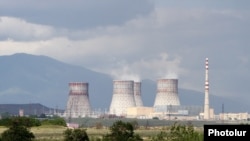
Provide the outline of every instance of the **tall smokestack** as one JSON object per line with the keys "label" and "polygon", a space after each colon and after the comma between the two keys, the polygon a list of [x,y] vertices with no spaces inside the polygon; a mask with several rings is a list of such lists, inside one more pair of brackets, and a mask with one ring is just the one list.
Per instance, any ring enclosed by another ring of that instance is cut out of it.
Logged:
{"label": "tall smokestack", "polygon": [[67,118],[71,118],[84,117],[89,116],[90,112],[91,112],[91,108],[89,99],[89,95],[88,88],[89,84],[88,83],[78,82],[72,82],[70,83],[69,84],[69,95],[67,103],[67,105],[65,113]]}
{"label": "tall smokestack", "polygon": [[157,92],[154,104],[154,107],[160,106],[175,105],[180,105],[180,103],[178,95],[178,79],[159,79],[157,82]]}
{"label": "tall smokestack", "polygon": [[136,106],[134,96],[134,81],[128,80],[114,80],[113,83],[113,94],[111,103],[110,108],[109,110],[110,114],[114,114],[119,116],[126,115],[127,109],[127,108],[131,107],[135,107]]}
{"label": "tall smokestack", "polygon": [[134,93],[135,103],[137,107],[143,106],[143,103],[141,95],[141,82],[134,82]]}
{"label": "tall smokestack", "polygon": [[204,107],[204,119],[206,120],[210,119],[209,100],[209,87],[208,72],[208,68],[209,70],[208,63],[208,58],[206,58],[205,65],[205,92]]}

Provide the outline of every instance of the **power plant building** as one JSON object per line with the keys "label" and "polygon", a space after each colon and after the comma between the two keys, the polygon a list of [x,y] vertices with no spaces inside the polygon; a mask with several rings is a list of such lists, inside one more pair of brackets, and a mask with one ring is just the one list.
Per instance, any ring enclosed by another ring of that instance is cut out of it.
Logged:
{"label": "power plant building", "polygon": [[89,84],[88,83],[80,82],[73,82],[69,83],[69,93],[66,110],[65,111],[65,116],[68,118],[72,118],[85,117],[90,115],[91,109],[91,105],[89,99],[89,95],[88,88]]}
{"label": "power plant building", "polygon": [[113,80],[113,93],[112,100],[110,106],[109,113],[112,114],[119,116],[126,116],[127,110],[127,108],[131,107],[135,107],[136,105],[134,95],[134,81],[130,80]]}
{"label": "power plant building", "polygon": [[154,116],[164,118],[172,116],[173,117],[178,118],[186,116],[196,116],[200,114],[203,111],[202,106],[188,105],[181,105],[180,103],[178,91],[178,79],[158,79],[157,84],[157,88],[155,101],[154,106]]}
{"label": "power plant building", "polygon": [[[91,111],[91,105],[89,100],[88,83],[80,82],[73,82],[69,83],[69,94],[66,108],[64,114],[65,118],[75,118],[91,116],[96,117],[106,117],[111,118],[119,116],[130,118],[150,119],[154,118],[174,120],[215,120],[248,120],[250,116],[248,113],[222,113],[216,116],[213,108],[210,108],[209,101],[209,90],[208,67],[208,58],[206,58],[205,63],[205,87],[204,104],[203,106],[195,105],[182,105],[179,99],[178,88],[178,79],[171,79],[165,78],[157,80],[156,95],[155,94],[154,105],[151,107],[145,107],[142,100],[141,93],[141,87],[142,83],[137,81],[129,80],[113,80],[113,93],[108,113],[105,111],[104,113]],[[23,116],[23,111],[20,109],[20,116]]]}

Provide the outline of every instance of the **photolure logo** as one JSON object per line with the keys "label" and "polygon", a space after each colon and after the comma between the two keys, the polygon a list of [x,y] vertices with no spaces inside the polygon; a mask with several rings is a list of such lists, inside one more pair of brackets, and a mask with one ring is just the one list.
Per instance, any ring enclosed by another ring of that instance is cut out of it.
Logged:
{"label": "photolure logo", "polygon": [[242,124],[243,125],[239,125],[231,124],[233,125],[228,124],[222,125],[204,125],[204,141],[208,141],[214,139],[239,139],[241,141],[249,141],[250,139],[250,125],[246,125]]}

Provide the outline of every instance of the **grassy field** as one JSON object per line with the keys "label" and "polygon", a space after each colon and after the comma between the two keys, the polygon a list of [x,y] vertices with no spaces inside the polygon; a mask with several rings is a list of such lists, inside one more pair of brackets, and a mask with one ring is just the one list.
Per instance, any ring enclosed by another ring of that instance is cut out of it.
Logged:
{"label": "grassy field", "polygon": [[40,126],[36,127],[32,127],[31,129],[31,132],[33,132],[37,141],[62,141],[63,139],[63,133],[66,129],[66,127],[58,126]]}
{"label": "grassy field", "polygon": [[[149,141],[149,140],[151,137],[156,135],[161,132],[161,129],[160,128],[156,128],[146,129],[143,128],[141,129],[134,130],[135,134],[139,134],[142,138],[143,136],[144,141]],[[102,129],[88,128],[87,130],[88,136],[89,134],[90,140],[93,136],[94,138],[98,137],[102,137],[102,136],[107,134],[108,132],[109,134],[109,129]]]}
{"label": "grassy field", "polygon": [[[38,141],[63,141],[64,138],[63,133],[67,128],[67,127],[52,125],[41,125],[43,126],[39,126],[30,128],[30,130],[35,136],[35,140]],[[145,127],[147,126],[142,126],[135,130],[134,129],[135,134],[139,134],[144,140],[145,141],[150,141],[151,137],[155,136],[160,133],[163,129],[169,128],[171,126],[172,122],[167,123],[170,125],[168,125],[166,124],[162,126],[159,126],[159,125],[161,121],[157,120],[155,121],[150,121],[150,126],[153,122],[155,124],[159,122],[158,126],[153,126]],[[93,139],[95,139],[100,138],[110,132],[109,128],[107,128],[106,129],[104,125],[103,128],[99,129],[95,129],[98,127],[94,126],[87,126],[83,128],[87,130],[86,131],[91,141],[97,141]],[[2,126],[2,128],[0,125],[0,134],[4,132],[7,128]],[[199,126],[194,128],[197,130],[202,131],[202,128]],[[106,121],[104,121],[103,120],[102,125],[105,124]],[[92,124],[97,123],[101,121],[96,121]],[[147,123],[141,123],[141,125],[145,125]],[[85,125],[86,125],[86,124],[88,122],[84,121]],[[90,124],[89,122],[87,125],[91,125]],[[89,121],[91,120],[86,120]],[[111,123],[107,124],[108,125]],[[106,126],[108,127],[110,126]]]}
{"label": "grassy field", "polygon": [[[63,141],[63,132],[67,129],[66,127],[58,126],[50,125],[52,126],[44,126],[32,127],[30,130],[35,136],[36,141]],[[159,128],[155,128],[153,129],[141,129],[135,130],[135,133],[139,134],[140,136],[144,138],[145,141],[149,141],[150,137],[157,135],[162,130]],[[109,129],[107,128],[100,129],[90,128],[86,128],[86,131],[90,139],[101,137],[106,134],[109,133]],[[6,130],[8,128],[4,127],[0,127],[0,134]]]}
{"label": "grassy field", "polygon": [[[40,126],[36,127],[33,127],[29,130],[35,135],[35,139],[38,141],[62,141],[63,139],[63,131],[66,130],[66,127],[58,126]],[[0,134],[6,130],[8,128],[4,127],[0,127]]]}
{"label": "grassy field", "polygon": [[[157,135],[163,130],[169,128],[176,123],[184,125],[190,124],[194,125],[194,128],[196,131],[203,132],[203,125],[206,124],[219,124],[215,121],[206,121],[208,122],[200,121],[178,121],[178,122],[174,120],[172,121],[163,120],[145,119],[138,120],[136,119],[122,119],[125,122],[137,123],[138,129],[134,130],[135,134],[139,134],[144,140],[145,141],[150,141],[152,137],[156,136]],[[105,135],[106,135],[110,132],[109,128],[105,128],[105,127],[109,127],[115,122],[120,119],[99,119],[83,118],[81,119],[74,119],[73,123],[77,123],[81,126],[79,127],[84,127],[90,139],[90,141],[97,141],[94,139],[100,138]],[[64,132],[67,128],[67,127],[52,125],[41,125],[43,126],[39,126],[30,128],[30,130],[35,136],[35,140],[38,141],[63,141],[64,137],[63,131]],[[2,134],[7,128],[2,126],[0,126],[0,134]],[[102,128],[100,129],[95,129],[97,128]]]}

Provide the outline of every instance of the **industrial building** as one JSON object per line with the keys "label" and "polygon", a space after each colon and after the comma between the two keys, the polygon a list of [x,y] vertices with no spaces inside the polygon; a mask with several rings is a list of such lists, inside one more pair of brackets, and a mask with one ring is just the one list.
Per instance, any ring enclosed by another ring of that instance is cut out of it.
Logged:
{"label": "industrial building", "polygon": [[130,118],[135,118],[144,119],[148,119],[152,118],[152,115],[150,114],[154,113],[154,108],[152,107],[130,107],[128,108],[127,109],[127,117]]}
{"label": "industrial building", "polygon": [[[108,112],[99,112],[91,111],[91,105],[89,99],[88,87],[88,83],[79,82],[75,82],[69,83],[69,88],[70,88],[68,101],[64,116],[70,118],[86,117],[87,116],[100,117],[104,115],[110,115],[104,117],[113,117],[120,116],[130,118],[151,119],[156,117],[160,119],[183,120],[249,120],[249,113],[225,113],[217,115],[214,114],[214,109],[210,108],[209,101],[209,90],[208,67],[208,57],[205,60],[205,84],[204,101],[204,105],[199,106],[195,105],[182,105],[179,99],[178,88],[178,79],[161,78],[157,80],[157,88],[155,94],[154,105],[151,107],[144,107],[141,95],[141,82],[136,82],[132,80],[113,80],[113,92],[111,101],[110,106]],[[97,113],[100,115],[94,114],[92,113]]]}
{"label": "industrial building", "polygon": [[169,118],[176,119],[183,119],[189,117],[196,119],[200,118],[199,116],[202,111],[203,113],[203,108],[202,106],[190,105],[181,105],[178,94],[178,79],[158,79],[157,82],[157,86],[155,102],[153,107],[155,112],[151,113],[151,117],[157,117],[161,119],[171,119]]}
{"label": "industrial building", "polygon": [[181,105],[178,94],[178,79],[158,79],[157,82],[157,86],[156,95],[154,103],[153,108],[147,107],[132,107],[127,110],[127,115],[128,117],[139,118],[146,117],[150,118],[157,117],[161,119],[196,119],[209,120],[213,120],[214,118],[214,109],[210,108],[209,105],[209,91],[208,70],[208,58],[206,58],[205,61],[205,91],[204,102],[204,106],[186,105]]}
{"label": "industrial building", "polygon": [[239,120],[243,120],[247,121],[249,118],[249,114],[246,112],[242,113],[220,113],[217,118],[219,120],[234,120],[232,121]]}

